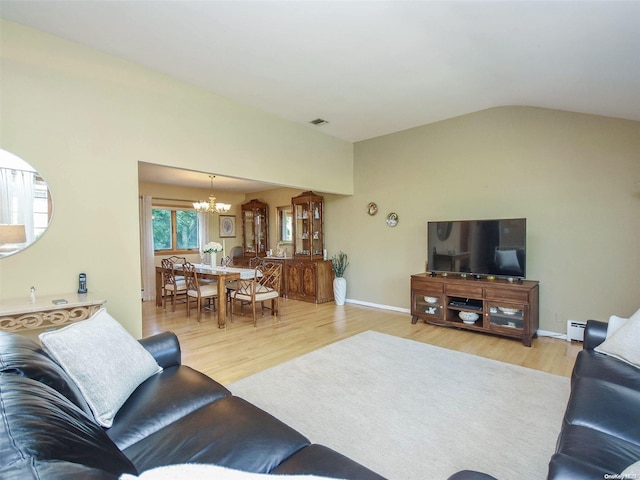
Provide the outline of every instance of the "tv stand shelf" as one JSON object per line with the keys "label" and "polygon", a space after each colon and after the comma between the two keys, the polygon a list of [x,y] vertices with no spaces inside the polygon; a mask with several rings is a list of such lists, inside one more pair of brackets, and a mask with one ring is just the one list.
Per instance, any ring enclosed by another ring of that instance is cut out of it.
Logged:
{"label": "tv stand shelf", "polygon": [[[421,319],[427,323],[489,333],[502,336],[521,339],[524,345],[530,347],[532,339],[536,337],[539,323],[539,285],[537,281],[526,280],[511,282],[505,279],[477,279],[470,277],[450,276],[432,276],[428,273],[411,275],[411,303],[412,325]],[[475,313],[479,317],[475,320],[466,318],[466,323],[460,316],[461,312]]]}

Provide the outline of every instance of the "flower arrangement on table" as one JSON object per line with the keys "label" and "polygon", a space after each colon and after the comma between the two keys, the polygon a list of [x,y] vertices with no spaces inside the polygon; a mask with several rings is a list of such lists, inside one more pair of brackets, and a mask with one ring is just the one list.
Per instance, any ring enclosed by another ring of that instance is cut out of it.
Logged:
{"label": "flower arrangement on table", "polygon": [[203,253],[209,253],[209,254],[213,253],[217,253],[223,251],[223,248],[221,244],[217,242],[208,242],[203,248]]}

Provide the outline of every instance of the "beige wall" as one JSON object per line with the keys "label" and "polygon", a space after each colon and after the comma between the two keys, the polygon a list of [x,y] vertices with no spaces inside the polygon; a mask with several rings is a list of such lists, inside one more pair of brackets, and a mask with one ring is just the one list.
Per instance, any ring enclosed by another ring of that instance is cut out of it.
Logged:
{"label": "beige wall", "polygon": [[[32,284],[43,294],[75,291],[78,272],[88,273],[90,290],[106,295],[109,309],[135,336],[141,333],[137,163],[143,161],[226,175],[254,178],[296,188],[248,194],[269,202],[271,220],[275,226],[275,206],[283,205],[302,190],[313,189],[326,198],[326,241],[330,256],[343,249],[350,256],[348,297],[358,301],[404,309],[409,308],[409,274],[424,271],[427,220],[525,216],[528,220],[528,276],[541,282],[541,329],[564,332],[566,319],[606,318],[612,313],[627,315],[639,308],[640,168],[640,123],[543,109],[510,107],[492,109],[357,143],[353,145],[245,107],[95,51],[2,20],[1,26],[0,146],[32,163],[50,184],[55,203],[54,222],[41,240],[20,254],[0,260],[0,299],[26,295]],[[383,219],[392,210],[401,218],[397,228],[388,228]],[[377,201],[380,213],[373,217],[366,214],[366,204]]]}
{"label": "beige wall", "polygon": [[140,273],[137,164],[142,161],[231,176],[257,178],[273,183],[350,194],[353,188],[353,145],[236,103],[99,52],[5,21],[1,21],[0,108],[0,147],[19,156],[33,165],[46,179],[53,195],[55,210],[51,227],[39,241],[23,252],[0,260],[0,299],[26,296],[32,284],[40,294],[62,294],[76,289],[78,272],[87,272],[89,289],[107,297],[109,310],[135,336],[141,335]]}
{"label": "beige wall", "polygon": [[[567,319],[608,318],[610,314],[631,315],[640,305],[640,123],[552,110],[522,107],[502,107],[483,111],[357,143],[355,147],[355,196],[334,199],[327,206],[327,235],[330,255],[341,249],[349,254],[351,265],[347,268],[348,298],[378,304],[409,308],[409,275],[424,270],[426,256],[426,222],[430,220],[524,217],[528,220],[527,277],[541,281],[541,329],[564,333]],[[385,216],[392,211],[399,214],[399,225],[393,229],[385,225]],[[370,201],[378,203],[379,213],[371,218],[365,211]]]}

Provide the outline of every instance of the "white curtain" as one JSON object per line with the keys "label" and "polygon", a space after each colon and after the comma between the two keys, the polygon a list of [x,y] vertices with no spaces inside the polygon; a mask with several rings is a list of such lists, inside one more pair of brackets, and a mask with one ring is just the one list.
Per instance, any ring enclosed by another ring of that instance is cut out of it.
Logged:
{"label": "white curtain", "polygon": [[140,215],[140,235],[141,247],[142,301],[154,301],[156,296],[155,281],[155,262],[153,238],[152,211],[152,196],[143,196],[140,200],[140,205],[139,209]]}
{"label": "white curtain", "polygon": [[5,168],[0,168],[0,224],[21,224],[25,225],[26,237],[27,244],[35,241],[34,234],[34,220],[33,209],[35,173],[31,171],[9,169]]}
{"label": "white curtain", "polygon": [[198,238],[200,257],[203,261],[208,262],[209,260],[209,254],[206,254],[207,258],[203,260],[203,255],[205,255],[202,251],[204,246],[208,241],[209,224],[210,214],[207,212],[198,212]]}

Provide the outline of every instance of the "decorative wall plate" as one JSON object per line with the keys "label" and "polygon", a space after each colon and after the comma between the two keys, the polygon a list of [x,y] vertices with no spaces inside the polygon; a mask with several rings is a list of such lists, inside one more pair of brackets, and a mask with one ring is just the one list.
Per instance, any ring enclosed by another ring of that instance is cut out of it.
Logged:
{"label": "decorative wall plate", "polygon": [[376,214],[378,210],[376,203],[372,202],[370,202],[367,208],[368,214],[372,216]]}
{"label": "decorative wall plate", "polygon": [[397,213],[393,212],[392,212],[387,215],[386,222],[389,227],[395,227],[397,224],[399,220]]}

